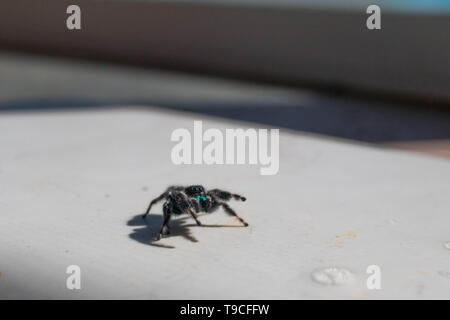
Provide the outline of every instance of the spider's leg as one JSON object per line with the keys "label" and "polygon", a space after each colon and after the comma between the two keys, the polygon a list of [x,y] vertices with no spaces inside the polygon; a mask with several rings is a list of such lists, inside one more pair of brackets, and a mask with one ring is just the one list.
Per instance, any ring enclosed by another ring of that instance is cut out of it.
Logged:
{"label": "spider's leg", "polygon": [[222,206],[226,213],[227,213],[237,218],[243,225],[247,227],[248,225],[249,224],[242,219],[242,218],[237,215],[235,211],[228,206],[229,205],[223,202],[222,202],[217,203],[221,206]]}
{"label": "spider's leg", "polygon": [[208,191],[208,195],[209,194],[221,200],[229,201],[232,197],[233,198],[236,200],[239,200],[246,201],[246,198],[242,196],[237,194],[233,194],[229,192],[218,189],[215,189]]}
{"label": "spider's leg", "polygon": [[188,212],[189,212],[196,222],[198,226],[201,226],[201,224],[194,212],[191,208],[187,208]]}
{"label": "spider's leg", "polygon": [[180,186],[169,186],[166,191],[158,197],[151,201],[146,212],[143,216],[143,218],[146,218],[150,211],[152,206],[158,202],[165,198],[169,195],[170,191],[180,191],[184,190],[184,187]]}
{"label": "spider's leg", "polygon": [[[169,207],[169,205],[165,204],[163,208],[163,223],[161,227],[160,231],[156,239],[156,240],[160,240],[161,237],[163,233],[165,226],[169,231],[169,227],[168,224],[170,220],[171,216],[171,211]],[[170,231],[169,232],[170,234]]]}
{"label": "spider's leg", "polygon": [[148,208],[143,216],[143,219],[145,219],[147,215],[148,215],[150,211],[152,206],[163,199],[167,197],[169,193],[169,191],[166,191],[158,197],[152,200],[149,205]]}

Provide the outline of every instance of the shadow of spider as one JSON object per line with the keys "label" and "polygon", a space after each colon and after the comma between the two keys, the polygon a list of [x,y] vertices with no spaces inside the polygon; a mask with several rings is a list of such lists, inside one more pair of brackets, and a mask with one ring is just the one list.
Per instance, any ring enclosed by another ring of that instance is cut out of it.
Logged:
{"label": "shadow of spider", "polygon": [[[211,225],[203,224],[199,227],[195,222],[191,223],[192,218],[189,216],[184,216],[179,218],[175,218],[170,221],[171,234],[166,235],[160,240],[156,240],[159,231],[162,223],[162,215],[158,214],[151,214],[147,215],[146,220],[142,218],[143,214],[138,214],[131,218],[127,223],[128,226],[137,227],[128,235],[132,239],[143,244],[163,248],[172,249],[176,247],[161,243],[164,238],[175,237],[180,236],[192,242],[199,242],[192,234],[190,227],[211,228],[235,227],[239,228],[245,226],[235,225]],[[205,214],[201,214],[197,216],[199,217],[203,216]]]}

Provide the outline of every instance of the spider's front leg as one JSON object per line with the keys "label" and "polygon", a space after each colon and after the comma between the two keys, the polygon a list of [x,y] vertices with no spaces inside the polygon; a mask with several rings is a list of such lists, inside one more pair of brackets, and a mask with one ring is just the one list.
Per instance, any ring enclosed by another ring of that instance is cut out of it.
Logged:
{"label": "spider's front leg", "polygon": [[186,209],[188,210],[188,211],[194,219],[199,227],[200,225],[201,227],[201,224],[194,212],[191,208]]}
{"label": "spider's front leg", "polygon": [[208,190],[208,194],[217,198],[223,200],[227,201],[233,198],[236,200],[246,201],[246,198],[242,196],[237,194],[233,194],[229,192],[218,189],[214,189],[209,191]]}
{"label": "spider's front leg", "polygon": [[228,206],[229,205],[223,202],[219,202],[218,204],[223,207],[224,210],[229,214],[235,217],[246,227],[248,226],[248,223],[242,219],[242,218],[237,215],[235,211]]}

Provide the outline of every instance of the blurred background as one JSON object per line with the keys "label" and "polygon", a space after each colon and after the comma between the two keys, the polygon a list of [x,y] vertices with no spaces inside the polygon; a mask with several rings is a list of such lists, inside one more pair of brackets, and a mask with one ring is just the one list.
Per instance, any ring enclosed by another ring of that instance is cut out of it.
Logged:
{"label": "blurred background", "polygon": [[[162,1],[102,0],[76,1],[54,0],[3,0],[0,5],[0,113],[29,112],[110,106],[141,105],[184,110],[225,118],[242,120],[305,132],[315,133],[450,158],[450,0],[340,0],[244,0]],[[366,7],[374,3],[381,7],[381,30],[367,30],[366,25]],[[75,3],[81,7],[81,30],[66,29],[67,7]]]}

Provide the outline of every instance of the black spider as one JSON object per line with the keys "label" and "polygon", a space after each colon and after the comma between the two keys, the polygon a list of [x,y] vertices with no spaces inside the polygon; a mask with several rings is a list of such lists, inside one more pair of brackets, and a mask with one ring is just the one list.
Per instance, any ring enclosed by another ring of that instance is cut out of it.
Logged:
{"label": "black spider", "polygon": [[239,200],[246,201],[246,198],[236,194],[232,194],[228,192],[217,189],[210,190],[206,192],[203,186],[199,185],[193,185],[188,187],[178,186],[170,186],[163,194],[151,201],[147,210],[143,217],[145,219],[154,204],[164,199],[167,201],[163,204],[163,223],[159,234],[157,240],[161,238],[165,227],[168,235],[170,232],[168,224],[172,214],[177,215],[188,213],[195,219],[197,225],[202,225],[195,214],[199,212],[206,212],[210,213],[214,211],[220,206],[229,214],[236,217],[244,226],[248,226],[248,223],[241,218],[223,201],[227,201],[232,198]]}

